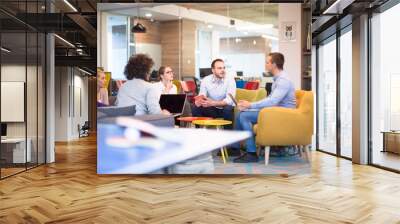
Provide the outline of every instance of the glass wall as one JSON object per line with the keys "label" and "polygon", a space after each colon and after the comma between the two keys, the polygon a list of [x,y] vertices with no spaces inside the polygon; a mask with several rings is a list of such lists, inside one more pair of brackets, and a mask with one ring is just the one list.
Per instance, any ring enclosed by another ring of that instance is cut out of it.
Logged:
{"label": "glass wall", "polygon": [[108,56],[109,67],[112,74],[114,78],[119,79],[124,79],[124,73],[123,75],[124,68],[128,59],[128,30],[127,32],[128,24],[128,17],[126,16],[111,15],[107,17],[107,32],[109,35],[107,46]]}
{"label": "glass wall", "polygon": [[351,25],[345,29],[340,37],[340,89],[340,154],[345,157],[352,158],[352,38]]}
{"label": "glass wall", "polygon": [[317,95],[318,105],[318,149],[327,152],[336,154],[337,143],[336,102],[337,91],[336,88],[336,54],[336,36],[333,36],[326,41],[319,45],[318,50],[318,88],[318,97]]}
{"label": "glass wall", "polygon": [[[45,35],[26,24],[7,14],[0,12],[0,39],[1,55],[0,59],[1,103],[0,109],[1,113],[0,175],[0,179],[12,175],[21,172],[41,164],[45,162],[45,71],[44,67],[45,63]],[[0,6],[21,13],[27,12],[32,13],[36,13],[43,10],[41,1],[30,2],[26,5],[26,1],[17,2],[3,1]]]}
{"label": "glass wall", "polygon": [[393,28],[398,26],[398,21],[400,21],[400,3],[381,13],[373,15],[371,22],[372,43],[371,50],[371,63],[372,67],[371,76],[371,124],[372,149],[371,160],[373,164],[397,170],[400,170],[400,102],[398,97],[400,94],[400,66],[399,59],[400,46],[398,40],[398,30]]}

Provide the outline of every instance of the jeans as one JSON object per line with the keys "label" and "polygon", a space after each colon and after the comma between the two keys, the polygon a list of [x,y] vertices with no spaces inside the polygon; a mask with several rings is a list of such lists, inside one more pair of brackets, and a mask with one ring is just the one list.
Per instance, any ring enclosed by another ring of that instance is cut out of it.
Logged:
{"label": "jeans", "polygon": [[[197,106],[193,104],[192,107],[192,116],[195,117],[206,117],[219,118],[223,118],[224,120],[233,121],[233,107],[229,105],[225,106],[224,107],[220,109],[215,107],[197,107]],[[227,125],[225,129],[232,129],[232,127],[231,125]]]}
{"label": "jeans", "polygon": [[[235,122],[235,130],[242,130],[249,131],[252,133],[251,137],[246,140],[246,151],[249,152],[256,152],[255,136],[254,135],[253,129],[253,125],[257,123],[257,122],[259,111],[241,111],[237,116]],[[232,146],[235,148],[240,148],[240,143],[237,143]]]}

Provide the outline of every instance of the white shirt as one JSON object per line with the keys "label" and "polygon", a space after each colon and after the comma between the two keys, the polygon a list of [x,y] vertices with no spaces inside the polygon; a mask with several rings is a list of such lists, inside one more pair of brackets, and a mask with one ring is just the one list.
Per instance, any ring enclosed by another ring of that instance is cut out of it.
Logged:
{"label": "white shirt", "polygon": [[117,97],[116,106],[127,106],[136,105],[136,115],[151,114],[160,114],[161,110],[159,100],[160,95],[159,90],[154,84],[148,82],[141,79],[133,79],[125,82],[119,90]]}
{"label": "white shirt", "polygon": [[166,89],[163,83],[162,82],[161,80],[160,82],[158,82],[154,83],[155,87],[156,85],[159,90],[160,92],[161,90],[161,94],[177,94],[177,88],[174,83],[173,85],[172,83],[172,88],[167,92],[165,92],[165,88]]}
{"label": "white shirt", "polygon": [[203,78],[201,82],[199,95],[203,95],[213,100],[219,101],[223,100],[225,102],[229,105],[233,105],[233,103],[228,94],[229,93],[234,97],[235,97],[236,91],[236,84],[234,79],[235,78],[226,76],[222,79],[217,78],[214,74],[212,74]]}

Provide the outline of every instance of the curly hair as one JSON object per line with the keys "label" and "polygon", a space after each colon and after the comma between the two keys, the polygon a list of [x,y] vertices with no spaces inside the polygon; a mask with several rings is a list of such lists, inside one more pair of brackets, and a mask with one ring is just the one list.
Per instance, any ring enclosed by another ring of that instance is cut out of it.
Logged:
{"label": "curly hair", "polygon": [[134,78],[142,79],[147,81],[149,77],[150,70],[154,64],[154,61],[148,56],[144,54],[135,54],[137,55],[132,55],[129,59],[127,64],[125,67],[124,73],[126,77],[128,80],[132,80]]}

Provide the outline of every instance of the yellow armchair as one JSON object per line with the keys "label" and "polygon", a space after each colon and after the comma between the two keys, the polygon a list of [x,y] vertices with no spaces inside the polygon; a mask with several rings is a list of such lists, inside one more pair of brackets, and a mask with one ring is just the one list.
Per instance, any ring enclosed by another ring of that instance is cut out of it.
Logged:
{"label": "yellow armchair", "polygon": [[314,124],[313,125],[314,119],[314,103],[313,92],[310,91],[296,90],[296,108],[294,109],[277,107],[265,108],[260,111],[257,124],[253,127],[256,135],[256,144],[260,146],[265,146],[265,164],[268,164],[269,156],[269,146],[281,146],[294,145],[300,147],[300,152],[305,148],[305,155],[307,160],[311,159],[309,151],[305,146],[310,145],[312,141],[312,137]]}
{"label": "yellow armchair", "polygon": [[[266,90],[263,88],[256,90],[250,90],[238,88],[236,90],[236,94],[235,98],[238,103],[240,99],[241,100],[245,100],[251,102],[255,102],[265,98],[267,94]],[[238,114],[239,111],[235,106],[234,111],[234,118],[233,123],[234,123]]]}
{"label": "yellow armchair", "polygon": [[256,90],[250,90],[238,88],[236,90],[236,97],[235,97],[237,101],[241,100],[245,100],[250,102],[254,102],[262,99],[266,97],[267,93],[265,89],[264,88]]}

